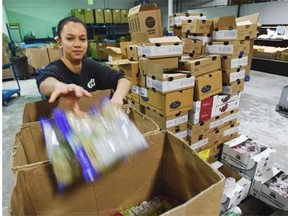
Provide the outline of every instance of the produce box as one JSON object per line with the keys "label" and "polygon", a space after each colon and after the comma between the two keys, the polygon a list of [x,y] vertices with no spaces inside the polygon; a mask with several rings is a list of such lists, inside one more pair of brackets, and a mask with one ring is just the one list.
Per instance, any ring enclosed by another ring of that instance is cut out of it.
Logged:
{"label": "produce box", "polygon": [[154,196],[163,195],[169,196],[182,202],[182,204],[161,215],[216,215],[220,210],[221,200],[223,192],[224,180],[224,176],[205,162],[182,140],[178,138],[170,132],[163,131],[145,136],[149,146],[147,150],[132,156],[128,157],[126,163],[120,163],[96,181],[90,184],[86,184],[81,182],[63,193],[57,193],[57,186],[53,175],[51,163],[43,162],[26,167],[18,171],[16,175],[16,183],[13,189],[9,209],[9,214],[15,215],[111,215],[128,208],[138,205],[146,200],[151,200]]}

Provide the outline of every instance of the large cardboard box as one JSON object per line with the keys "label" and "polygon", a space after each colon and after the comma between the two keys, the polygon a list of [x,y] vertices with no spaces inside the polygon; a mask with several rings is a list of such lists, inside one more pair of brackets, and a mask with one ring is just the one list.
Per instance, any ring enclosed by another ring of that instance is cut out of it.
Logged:
{"label": "large cardboard box", "polygon": [[[237,71],[235,76],[237,77],[239,75],[239,77],[236,81],[231,83],[232,84],[223,85],[223,93],[231,95],[232,96],[240,94],[238,93],[244,91],[244,77],[242,76],[245,76],[245,71],[241,70],[243,71],[240,71],[240,74],[238,74],[237,75]],[[240,77],[241,77],[243,78],[240,79]]]}
{"label": "large cardboard box", "polygon": [[122,9],[120,10],[121,22],[123,24],[128,23],[128,10],[124,9]]}
{"label": "large cardboard box", "polygon": [[220,70],[218,70],[216,71],[201,75],[197,77],[196,76],[195,89],[194,100],[197,101],[199,101],[222,92],[222,74]]}
{"label": "large cardboard box", "polygon": [[246,39],[244,40],[251,39],[249,40],[254,39],[257,37],[257,27],[259,26],[258,21],[260,14],[261,13],[256,13],[246,16],[244,16],[236,18],[237,29],[238,33],[238,40],[241,40]]}
{"label": "large cardboard box", "polygon": [[94,9],[95,23],[97,24],[101,24],[105,23],[104,14],[104,13],[103,9]]}
{"label": "large cardboard box", "polygon": [[95,22],[94,16],[94,12],[93,9],[84,9],[84,12],[85,22],[89,24],[94,24]]}
{"label": "large cardboard box", "polygon": [[250,45],[250,41],[244,40],[240,41],[234,41],[216,42],[218,41],[213,42],[209,42],[205,44],[205,53],[210,54],[219,54],[228,55],[226,54],[233,55],[240,55],[247,54],[249,53]]}
{"label": "large cardboard box", "polygon": [[121,59],[123,60],[113,61],[108,63],[110,66],[116,70],[124,72],[125,75],[127,79],[129,79],[131,83],[131,85],[138,85],[138,79],[139,67],[139,63],[135,61],[130,61],[127,59]]}
{"label": "large cardboard box", "polygon": [[162,27],[162,21],[161,14],[160,10],[156,4],[149,4],[147,5],[139,5],[129,9],[128,16],[128,22],[131,34],[138,33],[146,33],[149,38],[154,37],[161,37],[163,36]]}
{"label": "large cardboard box", "polygon": [[[217,161],[210,165],[218,170],[224,175],[226,179],[231,178],[235,179],[235,184],[232,184],[236,187],[231,188],[227,187],[227,188],[228,189],[224,188],[224,192],[222,197],[221,206],[221,212],[223,213],[230,209],[231,207],[236,206],[248,196],[251,184],[251,181],[248,179],[239,175],[238,173],[232,170],[232,169],[218,161]],[[230,189],[231,191],[228,190]]]}
{"label": "large cardboard box", "polygon": [[112,13],[113,21],[114,24],[120,24],[121,22],[121,10],[119,9],[112,9]]}
{"label": "large cardboard box", "polygon": [[244,67],[248,65],[248,55],[238,55],[236,56],[224,55],[222,56],[221,57],[221,68],[225,70],[230,70],[234,68]]}
{"label": "large cardboard box", "polygon": [[173,36],[169,36],[153,38],[148,38],[146,34],[139,33],[139,34],[135,33],[134,35],[136,40],[138,44],[138,56],[140,57],[155,58],[161,58],[170,57],[181,56],[183,52],[183,43],[181,39],[177,37]]}
{"label": "large cardboard box", "polygon": [[[230,85],[235,82],[241,80],[245,78],[246,68],[244,67],[240,67],[242,68],[236,68],[229,70],[222,70],[222,80],[223,84],[228,85]],[[227,93],[225,90],[224,91],[224,93]],[[243,90],[244,88],[244,83],[243,85]]]}
{"label": "large cardboard box", "polygon": [[61,214],[90,215],[111,215],[116,213],[123,209],[138,205],[145,200],[149,200],[158,195],[163,195],[170,196],[184,203],[162,215],[216,215],[220,210],[221,201],[224,184],[224,176],[205,162],[182,140],[178,138],[170,132],[164,131],[145,136],[149,146],[148,150],[129,157],[126,163],[120,163],[94,183],[87,185],[82,182],[64,193],[56,193],[57,187],[56,182],[53,177],[52,165],[46,161],[39,164],[34,164],[18,171],[16,175],[16,183],[13,189],[10,202],[9,211],[10,215],[37,215],[41,214],[50,215]]}
{"label": "large cardboard box", "polygon": [[146,65],[146,87],[149,88],[154,89],[159,92],[163,94],[165,94],[169,92],[181,90],[194,87],[195,79],[195,77],[188,71],[180,71],[178,72],[177,70],[173,71],[174,70],[167,72],[169,73],[165,73],[165,67],[162,65],[150,63]]}
{"label": "large cardboard box", "polygon": [[169,17],[169,26],[172,27],[181,27],[182,25],[183,20],[198,20],[196,19],[202,20],[206,20],[206,15],[202,13],[177,13],[170,16]]}
{"label": "large cardboard box", "polygon": [[140,96],[140,104],[141,104],[147,108],[151,109],[164,116],[168,116],[177,114],[181,111],[183,112],[192,109],[193,103],[193,88],[177,91],[168,93],[164,95],[151,89],[149,89],[141,88]]}
{"label": "large cardboard box", "polygon": [[83,9],[72,9],[71,11],[71,15],[78,18],[79,19],[85,23],[85,10]]}
{"label": "large cardboard box", "polygon": [[127,45],[125,49],[126,51],[127,59],[129,59],[131,61],[139,61],[138,52],[138,45],[132,44],[128,45]]}
{"label": "large cardboard box", "polygon": [[105,48],[101,50],[108,55],[108,60],[109,62],[116,61],[122,59],[121,53],[121,49],[118,47],[114,47],[108,46]]}
{"label": "large cardboard box", "polygon": [[113,14],[111,9],[104,9],[103,11],[104,15],[104,19],[105,23],[110,24],[114,23],[113,22]]}
{"label": "large cardboard box", "polygon": [[28,64],[30,65],[37,70],[43,68],[44,68],[48,65],[50,61],[49,60],[48,52],[46,47],[39,47],[35,48],[26,48],[26,55],[28,58]]}
{"label": "large cardboard box", "polygon": [[230,40],[237,40],[237,29],[235,16],[225,16],[223,17],[217,17],[213,19],[214,30],[213,31],[213,40],[227,41]]}
{"label": "large cardboard box", "polygon": [[185,38],[182,38],[183,44],[184,42],[183,53],[186,53],[191,54],[189,53],[198,54],[202,54],[203,45],[202,41],[198,40],[194,40]]}
{"label": "large cardboard box", "polygon": [[[259,142],[247,137],[244,135],[240,135],[239,137],[232,140],[224,143],[222,156],[221,157],[221,162],[225,163],[231,167],[243,176],[248,177],[246,178],[253,179],[257,175],[261,174],[267,169],[271,167],[273,156],[276,152],[275,150],[261,144]],[[260,151],[255,153],[255,154],[250,156],[246,154],[241,154],[238,149],[244,145],[250,145],[254,146],[255,150],[259,149]]]}
{"label": "large cardboard box", "polygon": [[180,67],[192,72],[196,77],[201,75],[221,69],[221,60],[219,55],[205,55],[207,56],[203,56],[197,59],[189,60],[181,60],[179,61],[179,65]]}
{"label": "large cardboard box", "polygon": [[[287,183],[285,182],[287,174],[275,167],[271,167],[263,172],[264,173],[257,176],[253,179],[250,194],[260,200],[272,207],[283,211],[288,211],[288,198],[283,195],[284,193],[280,194],[280,188],[284,189],[283,190],[287,189]],[[275,186],[273,188],[273,182],[275,184],[275,182],[280,182]],[[276,180],[279,179],[279,181]]]}
{"label": "large cardboard box", "polygon": [[191,19],[193,20],[187,19],[189,20],[183,20],[182,23],[182,32],[185,33],[189,34],[193,33],[200,34],[210,34],[212,31],[212,27],[213,21],[211,20],[205,20]]}
{"label": "large cardboard box", "polygon": [[48,46],[47,49],[48,53],[49,61],[52,62],[61,58],[62,58],[63,54],[62,53],[62,49],[56,46]]}

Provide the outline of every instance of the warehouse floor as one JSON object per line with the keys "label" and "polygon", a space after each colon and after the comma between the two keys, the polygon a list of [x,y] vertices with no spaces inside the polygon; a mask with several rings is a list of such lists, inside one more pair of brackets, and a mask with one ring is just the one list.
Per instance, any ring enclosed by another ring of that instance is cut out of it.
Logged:
{"label": "warehouse floor", "polygon": [[[282,89],[284,86],[288,85],[288,77],[269,74],[255,71],[251,71],[250,77],[251,77],[250,81],[245,83],[245,89],[241,97],[239,122],[240,122],[241,133],[259,141],[265,145],[269,146],[277,151],[274,161],[275,161],[275,166],[288,173],[288,118],[281,115],[274,110],[279,101]],[[11,170],[12,156],[12,149],[14,142],[15,133],[19,130],[22,119],[22,111],[25,103],[36,101],[41,99],[37,89],[35,79],[20,80],[21,92],[21,97],[13,97],[8,106],[2,108],[2,147],[2,159],[3,163],[2,174],[2,214],[7,215],[11,191],[15,182],[14,174]],[[3,89],[15,88],[16,84],[15,81],[3,82]]]}

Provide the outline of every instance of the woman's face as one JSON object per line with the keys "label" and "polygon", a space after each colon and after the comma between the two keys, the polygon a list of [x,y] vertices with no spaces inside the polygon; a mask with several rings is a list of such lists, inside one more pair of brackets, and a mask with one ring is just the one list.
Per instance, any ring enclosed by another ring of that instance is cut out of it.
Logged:
{"label": "woman's face", "polygon": [[85,55],[87,51],[88,44],[87,39],[87,33],[85,28],[81,23],[67,22],[63,27],[61,34],[61,38],[58,39],[58,43],[59,47],[63,48],[63,57],[68,59],[69,60],[81,60]]}

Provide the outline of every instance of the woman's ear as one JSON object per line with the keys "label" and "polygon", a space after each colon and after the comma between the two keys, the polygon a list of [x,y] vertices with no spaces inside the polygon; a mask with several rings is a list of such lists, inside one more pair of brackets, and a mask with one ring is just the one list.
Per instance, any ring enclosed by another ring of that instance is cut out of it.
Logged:
{"label": "woman's ear", "polygon": [[54,39],[57,43],[58,47],[62,48],[62,46],[61,39],[57,36],[55,36]]}

